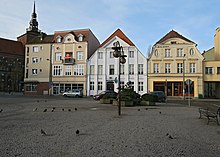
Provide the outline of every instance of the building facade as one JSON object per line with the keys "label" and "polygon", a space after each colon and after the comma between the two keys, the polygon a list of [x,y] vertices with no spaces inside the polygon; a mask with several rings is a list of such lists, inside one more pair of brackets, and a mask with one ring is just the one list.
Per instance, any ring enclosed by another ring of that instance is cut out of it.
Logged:
{"label": "building facade", "polygon": [[24,79],[23,81],[24,73],[24,47],[22,43],[20,42],[6,39],[0,38],[0,92],[21,92],[23,88],[23,87]]}
{"label": "building facade", "polygon": [[134,90],[140,94],[147,93],[147,62],[145,57],[137,48],[129,38],[119,29],[118,29],[108,38],[102,43],[93,55],[89,58],[88,63],[89,68],[87,82],[87,95],[94,95],[106,90],[113,90],[117,92],[118,90],[119,65],[119,58],[114,58],[113,54],[113,50],[112,48],[114,43],[118,41],[123,48],[124,55],[127,55],[125,64],[121,64],[120,83],[121,87],[123,88],[125,84],[129,82],[133,86]]}
{"label": "building facade", "polygon": [[220,28],[216,28],[216,33],[214,37],[214,47],[203,53],[203,55],[205,59],[203,63],[204,73],[204,97],[207,98],[220,98],[220,45]]}
{"label": "building facade", "polygon": [[151,55],[148,60],[148,85],[149,91],[164,91],[167,96],[185,96],[189,95],[193,97],[198,97],[200,94],[203,95],[203,76],[202,65],[203,57],[198,50],[194,42],[184,37],[178,33],[176,31],[172,30],[162,38],[153,46]]}
{"label": "building facade", "polygon": [[53,95],[58,95],[66,91],[69,91],[74,89],[78,89],[83,90],[83,95],[86,95],[87,79],[87,61],[89,57],[93,54],[100,44],[98,40],[95,36],[90,29],[83,29],[81,30],[65,31],[55,32],[53,41],[52,52],[52,74],[53,92],[52,90]]}

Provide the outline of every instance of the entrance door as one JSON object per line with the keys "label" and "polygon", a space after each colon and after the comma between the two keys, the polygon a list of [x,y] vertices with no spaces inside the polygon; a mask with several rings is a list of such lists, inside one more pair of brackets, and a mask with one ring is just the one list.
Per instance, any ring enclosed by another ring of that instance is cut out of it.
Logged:
{"label": "entrance door", "polygon": [[114,91],[114,82],[113,81],[109,81],[108,83],[107,81],[107,87],[106,88],[107,90],[111,90]]}

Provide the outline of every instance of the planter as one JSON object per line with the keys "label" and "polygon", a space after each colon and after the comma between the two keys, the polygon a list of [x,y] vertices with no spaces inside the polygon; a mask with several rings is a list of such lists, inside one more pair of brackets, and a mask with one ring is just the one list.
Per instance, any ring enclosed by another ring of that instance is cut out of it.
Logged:
{"label": "planter", "polygon": [[106,99],[100,99],[100,103],[103,104],[112,104],[114,100],[113,98],[108,98]]}
{"label": "planter", "polygon": [[144,106],[155,106],[155,102],[149,101],[141,101],[141,105]]}
{"label": "planter", "polygon": [[[121,107],[129,107],[134,106],[133,101],[121,101]],[[118,101],[117,100],[113,100],[113,106],[118,106]]]}

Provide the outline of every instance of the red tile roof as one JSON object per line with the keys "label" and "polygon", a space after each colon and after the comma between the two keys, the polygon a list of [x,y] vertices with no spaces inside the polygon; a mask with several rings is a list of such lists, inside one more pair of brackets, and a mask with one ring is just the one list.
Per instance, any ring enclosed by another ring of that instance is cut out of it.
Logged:
{"label": "red tile roof", "polygon": [[131,46],[135,46],[133,42],[119,29],[118,29],[111,35],[109,35],[111,36],[107,38],[99,47],[101,47],[105,45],[107,43],[113,38],[117,36],[118,37],[124,41]]}
{"label": "red tile roof", "polygon": [[162,38],[157,42],[155,43],[157,44],[161,43],[167,40],[167,39],[174,38],[179,38],[189,42],[195,43],[194,42],[181,35],[177,32],[173,30],[168,33]]}
{"label": "red tile roof", "polygon": [[83,39],[84,41],[88,41],[88,38],[90,31],[91,33],[90,29],[80,29],[78,30],[61,31],[58,31],[54,33],[53,43],[54,41],[55,43],[57,36],[61,36],[62,38],[68,34],[70,33],[74,35],[75,36],[77,36],[81,34],[83,35]]}
{"label": "red tile roof", "polygon": [[20,55],[24,56],[24,47],[22,43],[20,42],[7,39],[0,38],[0,53],[3,53],[15,55]]}

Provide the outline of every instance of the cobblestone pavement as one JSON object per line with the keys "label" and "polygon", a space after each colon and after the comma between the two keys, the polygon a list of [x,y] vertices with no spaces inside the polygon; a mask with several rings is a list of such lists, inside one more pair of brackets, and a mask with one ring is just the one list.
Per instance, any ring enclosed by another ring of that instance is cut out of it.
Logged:
{"label": "cobblestone pavement", "polygon": [[[204,157],[218,157],[220,153],[220,127],[213,121],[208,126],[205,118],[199,119],[198,106],[178,105],[174,103],[162,103],[149,107],[138,107],[122,108],[122,116],[118,116],[117,108],[108,104],[102,104],[89,98],[83,98],[41,97],[7,96],[9,97],[0,97],[0,109],[4,109],[0,114],[0,156],[7,157],[11,157],[15,156],[22,157],[112,157]],[[42,136],[41,129],[47,133]],[[76,130],[79,130],[79,134],[76,134]]]}

